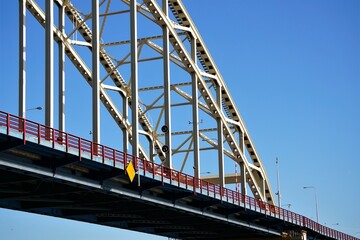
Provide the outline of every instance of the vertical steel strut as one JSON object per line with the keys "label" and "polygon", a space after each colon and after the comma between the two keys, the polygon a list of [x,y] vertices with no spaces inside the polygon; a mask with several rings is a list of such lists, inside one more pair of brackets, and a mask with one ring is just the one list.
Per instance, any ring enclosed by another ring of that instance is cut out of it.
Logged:
{"label": "vertical steel strut", "polygon": [[131,120],[132,128],[132,155],[138,157],[139,155],[138,147],[139,142],[138,125],[138,85],[138,62],[137,39],[137,5],[136,7],[137,1],[135,0],[130,0],[130,28],[131,50],[131,94],[132,98],[131,102],[132,114],[132,122]]}
{"label": "vertical steel strut", "polygon": [[18,111],[19,111],[18,115],[24,118],[26,117],[26,0],[20,0],[19,3],[19,107]]}
{"label": "vertical steel strut", "polygon": [[[62,42],[63,41],[58,41],[58,72],[59,76],[58,77],[59,81],[58,90],[58,101],[59,107],[58,112],[59,130],[61,131],[65,131],[65,57],[64,46]],[[58,25],[59,31],[61,31],[64,35],[65,31],[65,20],[64,15],[65,7],[62,5],[58,5]]]}
{"label": "vertical steel strut", "polygon": [[99,10],[99,4],[98,0],[92,0],[92,29],[93,33],[92,38],[92,124],[93,124],[92,128],[93,142],[96,143],[100,143],[100,105],[99,82],[100,71],[99,66]]}
{"label": "vertical steel strut", "polygon": [[54,20],[53,11],[53,0],[48,0],[45,7],[46,11],[45,30],[45,42],[46,46],[45,53],[45,65],[46,63],[45,72],[45,125],[52,128],[53,127],[54,97],[54,69],[53,40],[54,40],[53,35],[53,18]]}
{"label": "vertical steel strut", "polygon": [[[128,148],[129,134],[127,130],[128,129],[123,128],[122,130],[123,134],[123,151],[126,153],[128,153]],[[128,119],[128,98],[126,96],[122,95],[123,111],[123,117],[124,119]]]}
{"label": "vertical steel strut", "polygon": [[[198,79],[195,71],[191,71],[192,85],[192,112],[193,118],[192,116],[193,132],[193,141],[194,167],[194,175],[196,178],[200,178],[200,162],[199,141],[199,131],[198,110]],[[192,36],[191,41],[191,57],[195,64],[196,66],[196,38]]]}
{"label": "vertical steel strut", "polygon": [[[168,152],[166,153],[166,157],[165,166],[172,168],[172,147],[171,134],[172,130],[171,125],[171,111],[170,90],[171,92],[170,85],[170,72],[169,49],[169,31],[167,26],[163,24],[162,28],[163,34],[163,63],[164,85],[164,96],[165,118],[165,130],[168,129],[165,132],[165,143],[168,148]],[[162,8],[166,16],[168,16],[168,0],[162,0]]]}
{"label": "vertical steel strut", "polygon": [[[217,126],[217,131],[218,149],[218,156],[219,176],[219,184],[223,187],[225,186],[224,169],[224,156],[223,152],[224,148],[223,143],[223,124],[221,120],[221,118],[216,118]],[[216,99],[220,110],[221,108],[221,86],[219,83],[216,88]]]}

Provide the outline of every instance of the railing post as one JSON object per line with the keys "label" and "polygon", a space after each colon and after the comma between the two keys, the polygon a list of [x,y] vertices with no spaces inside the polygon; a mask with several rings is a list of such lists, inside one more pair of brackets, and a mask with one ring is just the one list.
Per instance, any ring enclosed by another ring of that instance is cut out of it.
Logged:
{"label": "railing post", "polygon": [[291,215],[292,219],[292,223],[294,223],[294,213],[292,211]]}
{"label": "railing post", "polygon": [[278,215],[279,219],[280,219],[284,220],[282,208],[280,207],[278,207],[278,212],[279,210]]}
{"label": "railing post", "polygon": [[41,129],[40,124],[37,124],[37,129],[38,137],[37,135],[38,139],[38,143],[40,146],[41,140]]}
{"label": "railing post", "polygon": [[126,168],[127,160],[127,153],[123,153],[124,155],[123,163],[124,165],[124,170]]}
{"label": "railing post", "polygon": [[170,185],[172,185],[172,169],[169,168],[170,175],[169,173],[170,181]]}
{"label": "railing post", "polygon": [[78,142],[79,154],[80,162],[81,160],[81,151],[82,143],[81,138],[78,138]]}
{"label": "railing post", "polygon": [[93,160],[93,151],[94,147],[93,146],[94,142],[91,142],[90,147],[91,156],[91,160]]}
{"label": "railing post", "polygon": [[266,202],[265,204],[265,202],[261,200],[262,204],[263,207],[265,212],[265,217],[268,213],[268,207]]}
{"label": "railing post", "polygon": [[[65,133],[65,137],[66,151],[68,154],[69,148],[68,137],[68,133]],[[39,140],[41,135],[41,133],[39,136]]]}
{"label": "railing post", "polygon": [[6,116],[6,120],[7,130],[7,135],[9,135],[10,131],[10,116],[7,112]]}
{"label": "railing post", "polygon": [[161,175],[162,185],[164,185],[164,175],[163,177],[164,173],[164,169],[163,166],[159,166],[161,167]]}
{"label": "railing post", "polygon": [[100,146],[102,147],[102,162],[104,165],[105,161],[105,154],[104,149],[105,151],[104,145]]}
{"label": "railing post", "polygon": [[113,150],[113,165],[115,168],[116,164],[116,154],[115,149],[111,149]]}
{"label": "railing post", "polygon": [[146,176],[146,165],[145,161],[147,160],[143,159],[140,161],[142,161],[143,171],[143,175]]}
{"label": "railing post", "polygon": [[26,120],[25,119],[21,120],[23,121],[22,126],[23,124],[23,143],[25,146],[26,142]]}
{"label": "railing post", "polygon": [[207,194],[209,197],[209,182],[207,182]]}
{"label": "railing post", "polygon": [[195,196],[196,194],[196,183],[197,185],[196,181],[196,177],[193,177],[193,191]]}
{"label": "railing post", "polygon": [[52,148],[55,148],[55,129],[54,128],[50,129],[53,131],[51,131],[52,137],[49,139],[52,139]]}
{"label": "railing post", "polygon": [[144,176],[146,176],[147,165],[147,161],[145,160],[143,160]]}
{"label": "railing post", "polygon": [[180,177],[181,173],[179,171],[178,173],[178,187],[180,187]]}
{"label": "railing post", "polygon": [[152,162],[152,167],[153,179],[155,179],[155,169],[154,162]]}
{"label": "railing post", "polygon": [[223,194],[223,190],[221,184],[219,187],[219,193],[221,202],[222,202]]}
{"label": "railing post", "polygon": [[276,212],[278,216],[277,216],[280,220],[280,207],[275,206],[274,208],[275,210],[275,215],[276,217]]}
{"label": "railing post", "polygon": [[136,169],[138,168],[138,160],[137,156],[133,156],[134,166],[135,170]]}

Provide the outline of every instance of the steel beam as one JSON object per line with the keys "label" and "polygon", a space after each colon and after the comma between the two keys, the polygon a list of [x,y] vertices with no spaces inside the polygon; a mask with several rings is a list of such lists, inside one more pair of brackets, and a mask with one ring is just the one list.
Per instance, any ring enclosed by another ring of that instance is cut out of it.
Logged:
{"label": "steel beam", "polygon": [[[224,159],[223,148],[224,150],[223,141],[223,124],[221,120],[221,118],[216,118],[217,126],[217,138],[218,144],[217,148],[218,152],[218,164],[219,170],[218,168],[219,176],[219,185],[223,187],[225,186],[224,167]],[[221,92],[221,88],[222,88],[220,84],[218,84],[216,88],[216,94],[217,104],[219,108],[220,110],[221,108],[222,101]]]}
{"label": "steel beam", "polygon": [[92,129],[93,143],[100,143],[100,98],[99,81],[100,77],[99,60],[99,45],[100,41],[99,36],[99,4],[98,0],[92,0],[92,125],[93,123]]}
{"label": "steel beam", "polygon": [[149,140],[149,159],[152,163],[154,160],[155,155],[154,152],[154,142],[151,138],[151,140]]}
{"label": "steel beam", "polygon": [[[224,175],[225,183],[228,184],[236,184],[237,182],[238,174],[234,174],[234,173],[232,174],[226,174]],[[219,180],[219,176],[215,175],[210,175],[206,176],[202,176],[201,179],[206,181],[210,183],[217,184],[218,184]]]}
{"label": "steel beam", "polygon": [[[65,57],[64,46],[61,40],[58,43],[58,72],[59,76],[58,77],[59,81],[58,92],[58,102],[59,106],[58,113],[59,130],[61,131],[65,131]],[[61,5],[58,5],[58,25],[59,31],[61,31],[64,35],[65,31],[65,20],[64,16],[65,12],[65,7]]]}
{"label": "steel beam", "polygon": [[[195,71],[191,71],[192,85],[192,114],[193,134],[192,132],[193,138],[193,145],[194,153],[193,151],[194,159],[194,175],[196,178],[200,178],[200,162],[199,141],[199,132],[198,111],[198,82],[197,75]],[[192,37],[191,40],[191,57],[195,64],[194,64],[196,67],[196,38]]]}
{"label": "steel beam", "polygon": [[[129,133],[126,128],[122,128],[123,136],[123,151],[126,153],[128,153],[128,149]],[[123,109],[123,117],[125,121],[128,119],[128,98],[126,96],[122,95]],[[126,125],[125,122],[124,125]]]}
{"label": "steel beam", "polygon": [[19,3],[19,74],[19,104],[18,115],[24,118],[26,117],[26,0],[20,0]]}
{"label": "steel beam", "polygon": [[[168,152],[166,153],[166,157],[165,166],[172,168],[172,151],[171,134],[172,130],[171,125],[171,107],[170,94],[171,90],[170,86],[170,67],[169,44],[169,31],[167,26],[163,25],[162,29],[163,33],[163,56],[164,90],[164,96],[165,118],[165,126],[167,126],[167,131],[165,131],[165,143],[168,147]],[[166,16],[168,16],[168,0],[162,0],[162,9]]]}
{"label": "steel beam", "polygon": [[138,61],[137,38],[137,0],[130,0],[130,28],[131,50],[131,101],[132,119],[131,124],[132,122],[132,155],[137,157],[139,156],[138,145],[139,144],[138,123]]}
{"label": "steel beam", "polygon": [[245,146],[244,141],[245,141],[244,138],[244,132],[240,129],[238,130],[239,134],[239,146],[240,150],[244,155],[245,150]]}
{"label": "steel beam", "polygon": [[240,169],[240,186],[241,194],[245,195],[247,194],[246,187],[246,166],[245,168],[244,163],[239,163]]}
{"label": "steel beam", "polygon": [[54,51],[53,46],[53,22],[54,18],[53,11],[53,0],[47,0],[45,6],[45,10],[46,14],[45,18],[45,42],[46,46],[45,53],[45,65],[46,63],[45,72],[45,125],[49,127],[53,127],[53,122],[54,100],[54,62],[53,55]]}

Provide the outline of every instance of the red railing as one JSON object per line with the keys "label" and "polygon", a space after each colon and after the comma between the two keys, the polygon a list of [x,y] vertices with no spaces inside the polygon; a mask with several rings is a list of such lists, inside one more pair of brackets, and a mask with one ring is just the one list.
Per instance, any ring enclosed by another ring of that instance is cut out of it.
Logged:
{"label": "red railing", "polygon": [[0,131],[3,127],[7,135],[13,134],[22,139],[25,145],[27,140],[54,148],[58,148],[62,147],[64,151],[78,155],[80,160],[83,157],[88,157],[92,160],[100,161],[107,164],[111,163],[115,167],[121,167],[125,168],[131,160],[139,173],[145,176],[160,180],[162,184],[167,183],[193,191],[195,194],[199,193],[205,195],[259,212],[312,230],[323,235],[336,239],[347,240],[359,240],[359,239],[324,226],[308,218],[290,211],[267,203],[240,193],[203,180],[181,172],[176,171],[154,163],[99,144],[94,143],[90,141],[43,125],[17,116],[0,111]]}

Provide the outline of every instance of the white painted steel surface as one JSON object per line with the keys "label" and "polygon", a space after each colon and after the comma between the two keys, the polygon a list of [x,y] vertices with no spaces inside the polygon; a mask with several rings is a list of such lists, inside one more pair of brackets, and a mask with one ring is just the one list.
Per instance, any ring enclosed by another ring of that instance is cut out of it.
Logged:
{"label": "white painted steel surface", "polygon": [[[44,25],[45,15],[43,11],[34,0],[27,0],[27,7],[30,12],[47,30],[49,40],[51,35],[62,46],[67,56],[91,87],[96,86],[99,90],[93,89],[93,102],[101,101],[108,112],[122,131],[123,151],[128,152],[128,141],[132,144],[133,154],[179,170],[194,173],[195,177],[200,177],[200,167],[207,164],[208,159],[199,157],[205,155],[205,151],[214,151],[218,167],[219,183],[224,186],[224,165],[226,161],[235,161],[241,165],[241,193],[251,192],[255,198],[273,204],[274,198],[266,173],[251,138],[231,96],[228,88],[198,31],[181,1],[177,0],[164,1],[146,0],[142,3],[132,0],[122,0],[123,9],[113,8],[110,0],[101,1],[98,14],[90,13],[84,14],[80,9],[83,2],[75,0],[71,1],[55,0],[56,4],[63,7],[66,15],[74,24],[73,29],[65,31],[51,24]],[[114,40],[106,29],[109,19],[125,15],[130,15],[127,23],[131,32],[127,34],[128,38]],[[162,79],[140,78],[138,74],[141,64],[163,60],[160,68]],[[91,50],[99,47],[95,52],[91,71],[82,57],[81,53],[75,49],[74,45]],[[141,16],[152,24],[153,34],[147,32],[145,36],[138,36],[137,25],[143,23],[137,20],[137,16]],[[100,130],[98,107],[95,103],[93,110],[94,124],[94,142],[99,142]],[[191,113],[188,119],[173,119],[178,108],[185,108]],[[114,54],[106,49],[130,45],[128,53]],[[127,64],[131,65],[130,77],[124,78],[120,72]],[[122,103],[116,102],[108,92],[115,91],[122,98]],[[97,79],[96,64],[99,60],[104,70]],[[97,20],[99,29],[87,27],[87,21],[91,16],[95,27]],[[139,134],[144,135],[148,142],[145,147],[139,139]],[[158,96],[153,99],[142,97],[157,91]],[[169,127],[169,132],[161,132],[162,125]],[[81,35],[84,40],[72,39],[75,34]],[[144,52],[144,47],[154,51],[154,55]],[[172,99],[182,99],[181,103]],[[169,146],[169,151],[165,150],[164,146]],[[47,50],[49,59],[52,55]],[[59,97],[59,104],[64,100]],[[132,112],[128,114],[128,106]],[[193,127],[189,132],[189,125]],[[52,125],[48,120],[47,124]]]}

